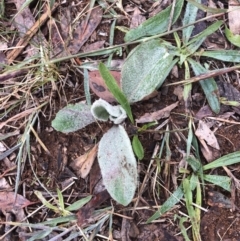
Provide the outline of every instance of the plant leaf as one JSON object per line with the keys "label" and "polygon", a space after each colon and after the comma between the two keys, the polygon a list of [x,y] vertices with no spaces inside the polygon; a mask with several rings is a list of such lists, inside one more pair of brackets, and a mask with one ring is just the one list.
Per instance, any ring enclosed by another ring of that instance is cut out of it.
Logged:
{"label": "plant leaf", "polygon": [[214,175],[203,175],[204,180],[212,183],[221,187],[226,190],[230,192],[231,190],[231,180],[230,178],[226,176]]}
{"label": "plant leaf", "polygon": [[70,216],[60,217],[54,218],[50,220],[45,221],[41,223],[38,223],[38,225],[50,225],[54,227],[55,227],[59,224],[64,223],[68,223],[72,221],[76,221],[77,219],[76,215],[68,215]]}
{"label": "plant leaf", "polygon": [[228,26],[225,26],[225,34],[227,38],[229,41],[230,42],[234,45],[238,47],[240,47],[240,35],[236,34],[234,35],[231,31],[231,30],[226,27]]}
{"label": "plant leaf", "polygon": [[[164,32],[167,30],[169,22],[169,18],[171,11],[172,5],[169,6],[169,7],[152,17],[145,21],[136,28],[129,31],[125,36],[124,40],[127,42],[133,41],[142,37],[156,35]],[[178,18],[181,12],[183,6],[184,0],[178,0],[176,3],[174,11],[173,19],[172,20],[172,24],[174,24]]]}
{"label": "plant leaf", "polygon": [[196,212],[192,205],[193,200],[192,191],[191,189],[189,180],[186,177],[183,181],[183,185],[185,200],[186,206],[188,213],[189,216],[191,221],[193,234],[196,238],[197,239],[192,238],[195,240],[201,240],[199,230],[200,232],[200,223],[197,222]]}
{"label": "plant leaf", "polygon": [[229,62],[233,62],[240,63],[240,51],[238,50],[216,50],[214,51],[205,51],[202,53],[200,53],[200,56],[203,56],[212,58],[223,61]]}
{"label": "plant leaf", "polygon": [[206,170],[219,167],[230,165],[237,163],[239,163],[240,161],[240,151],[236,151],[238,152],[234,152],[226,155],[210,163],[205,165],[204,167],[203,165],[203,170]]}
{"label": "plant leaf", "polygon": [[136,162],[129,138],[126,132],[122,126],[118,125],[119,126],[114,126],[106,133],[103,136],[99,143],[98,160],[101,171],[104,184],[111,197],[119,203],[125,206],[130,203],[134,195],[137,185],[137,166]]}
{"label": "plant leaf", "polygon": [[92,195],[88,196],[77,201],[67,207],[66,210],[71,211],[75,211],[81,208],[82,207],[91,200],[92,196],[90,196]]}
{"label": "plant leaf", "polygon": [[50,228],[40,231],[36,232],[35,235],[34,234],[31,238],[27,239],[28,241],[43,240],[45,240],[43,239],[47,236],[53,231],[52,228]]}
{"label": "plant leaf", "polygon": [[190,55],[196,52],[197,50],[201,45],[206,38],[208,36],[213,33],[222,25],[223,21],[217,21],[211,25],[206,29],[199,34],[194,37],[188,42],[187,49],[189,54],[187,55]]}
{"label": "plant leaf", "polygon": [[[214,79],[212,78],[207,78],[209,79],[202,80],[199,82],[203,90],[208,101],[209,105],[211,108],[215,113],[219,113],[220,109],[220,106],[218,89],[217,85]],[[188,58],[189,63],[190,63],[193,70],[196,75],[201,75],[199,74],[207,73],[207,69],[206,69],[199,63],[190,58]]]}
{"label": "plant leaf", "polygon": [[134,135],[133,137],[132,144],[133,150],[135,154],[138,158],[140,160],[142,160],[144,156],[144,150],[142,144],[139,139],[137,135]]}
{"label": "plant leaf", "polygon": [[103,121],[107,121],[109,118],[115,124],[119,124],[123,122],[127,117],[125,110],[119,105],[118,106],[114,106],[110,104],[104,100],[103,99],[99,99],[94,102],[91,108],[91,112],[94,117],[98,120]]}
{"label": "plant leaf", "polygon": [[58,200],[59,207],[63,210],[65,209],[65,206],[63,196],[61,191],[57,188]]}
{"label": "plant leaf", "polygon": [[127,98],[130,103],[136,102],[141,100],[145,97],[151,94],[155,89],[160,87],[173,67],[177,60],[173,60],[173,55],[168,53],[168,48],[158,40],[150,40],[139,45],[130,53],[125,62],[122,69],[122,89]]}
{"label": "plant leaf", "polygon": [[35,190],[34,193],[43,204],[44,205],[48,208],[57,213],[61,212],[60,211],[57,207],[54,206],[49,202],[45,199],[40,191]]}
{"label": "plant leaf", "polygon": [[163,204],[159,210],[153,215],[148,219],[146,223],[149,223],[157,219],[163,214],[169,210],[177,203],[178,203],[183,196],[184,195],[183,191],[182,186],[179,186],[172,194]]}
{"label": "plant leaf", "polygon": [[134,122],[132,114],[130,105],[125,95],[121,90],[117,84],[116,81],[107,68],[103,63],[100,63],[99,65],[99,69],[100,73],[106,84],[109,90],[113,95],[126,112],[128,116],[132,123]]}
{"label": "plant leaf", "polygon": [[217,8],[207,7],[207,6],[196,2],[196,0],[185,0],[190,3],[191,3],[200,9],[205,12],[214,13],[223,13],[228,11],[225,9],[221,9]]}
{"label": "plant leaf", "polygon": [[78,103],[74,105],[71,105],[73,104],[68,105],[58,112],[55,118],[52,122],[52,127],[56,130],[65,133],[73,132],[83,128],[88,125],[95,121],[95,120],[92,115],[90,110],[90,106],[87,105],[82,103]]}
{"label": "plant leaf", "polygon": [[[183,21],[182,20],[183,26],[193,23],[196,19],[198,10],[198,8],[189,2],[188,2],[186,7],[185,10]],[[182,37],[184,44],[188,44],[187,43],[191,35],[194,28],[194,25],[192,25],[187,27],[182,30]],[[196,0],[196,2],[201,3],[201,0]]]}

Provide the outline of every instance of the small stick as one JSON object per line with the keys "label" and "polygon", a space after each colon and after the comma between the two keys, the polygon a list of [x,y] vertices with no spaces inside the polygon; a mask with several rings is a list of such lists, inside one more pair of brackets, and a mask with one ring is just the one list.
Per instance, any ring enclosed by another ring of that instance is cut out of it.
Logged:
{"label": "small stick", "polygon": [[229,72],[240,69],[240,65],[237,65],[227,68],[220,69],[216,70],[210,71],[207,73],[201,74],[197,76],[184,80],[168,84],[166,86],[174,85],[179,84],[187,84],[200,81],[201,80],[206,79],[217,76],[222,75]]}

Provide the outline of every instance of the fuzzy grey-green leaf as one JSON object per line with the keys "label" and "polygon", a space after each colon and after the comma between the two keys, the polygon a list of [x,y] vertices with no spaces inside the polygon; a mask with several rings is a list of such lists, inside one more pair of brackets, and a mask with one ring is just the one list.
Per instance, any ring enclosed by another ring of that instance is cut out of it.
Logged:
{"label": "fuzzy grey-green leaf", "polygon": [[114,126],[104,134],[99,144],[98,155],[98,160],[102,175],[104,185],[113,199],[124,206],[128,205],[131,201],[134,195],[137,185],[137,166],[135,157],[132,150],[131,143],[127,134],[123,127],[120,125]]}
{"label": "fuzzy grey-green leaf", "polygon": [[[168,27],[172,5],[171,5],[164,10],[152,17],[145,21],[140,25],[136,28],[129,31],[125,36],[124,40],[127,42],[133,41],[139,38],[146,36],[150,36],[162,33],[166,31]],[[178,18],[181,12],[183,6],[184,0],[178,0],[176,3],[174,11],[174,15],[172,20],[172,24],[174,24]]]}
{"label": "fuzzy grey-green leaf", "polygon": [[114,106],[110,104],[104,100],[103,99],[99,99],[94,102],[91,108],[91,112],[96,119],[102,121],[107,121],[109,118],[115,124],[119,124],[123,122],[127,117],[126,111],[120,105]]}
{"label": "fuzzy grey-green leaf", "polygon": [[125,62],[122,69],[122,90],[125,95],[130,103],[133,103],[141,100],[145,97],[152,93],[155,89],[160,87],[176,62],[176,60],[173,60],[173,55],[169,53],[169,51],[165,44],[158,40],[150,40],[139,45],[130,53]]}
{"label": "fuzzy grey-green leaf", "polygon": [[82,103],[78,103],[74,105],[71,105],[73,104],[68,105],[58,112],[55,118],[52,122],[52,127],[56,130],[65,133],[73,132],[85,127],[95,121],[95,120],[92,115],[90,110],[90,106]]}

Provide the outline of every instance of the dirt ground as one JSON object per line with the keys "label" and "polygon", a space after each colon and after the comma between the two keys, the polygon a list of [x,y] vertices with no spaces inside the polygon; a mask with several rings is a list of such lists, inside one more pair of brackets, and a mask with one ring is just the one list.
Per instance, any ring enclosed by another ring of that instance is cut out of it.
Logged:
{"label": "dirt ground", "polygon": [[[180,203],[153,223],[147,225],[145,221],[157,211],[156,207],[164,203],[170,195],[168,191],[173,192],[176,187],[175,179],[178,183],[181,178],[178,172],[178,166],[183,158],[182,150],[186,150],[186,140],[188,133],[188,120],[186,116],[186,109],[184,101],[179,97],[176,90],[182,85],[168,86],[168,84],[184,79],[184,69],[178,66],[177,76],[173,71],[153,98],[136,103],[132,107],[134,118],[137,119],[147,112],[153,112],[164,108],[178,101],[178,105],[171,113],[169,117],[158,121],[157,125],[161,125],[167,118],[170,132],[170,140],[171,160],[165,160],[166,148],[160,161],[161,171],[157,176],[158,190],[153,190],[154,177],[157,161],[153,163],[153,168],[148,182],[142,193],[135,211],[133,212],[134,203],[138,195],[138,190],[133,201],[128,207],[124,207],[114,202],[106,192],[98,192],[101,181],[101,174],[96,160],[87,178],[80,178],[73,165],[74,160],[98,143],[102,136],[112,125],[111,123],[94,123],[77,132],[65,134],[58,132],[51,127],[51,123],[57,112],[69,103],[73,104],[85,99],[82,74],[77,69],[84,59],[75,59],[71,61],[67,60],[62,61],[56,65],[59,78],[56,82],[58,92],[53,94],[53,86],[51,82],[36,90],[32,94],[32,98],[42,104],[42,99],[51,100],[41,111],[33,127],[37,132],[39,138],[48,151],[44,150],[35,135],[31,133],[31,152],[33,168],[38,178],[51,193],[56,197],[56,188],[65,189],[71,182],[75,182],[64,193],[64,198],[68,204],[91,194],[95,195],[95,204],[76,215],[82,219],[83,227],[86,227],[93,211],[101,208],[110,207],[114,208],[111,235],[109,233],[109,224],[105,223],[98,232],[112,240],[156,240],[163,241],[168,240],[179,241],[184,239],[175,216],[179,214],[187,214],[186,207]],[[240,241],[240,219],[239,208],[240,204],[239,179],[239,163],[228,167],[232,175],[232,192],[228,193],[219,187],[206,183],[204,187],[202,219],[200,232],[203,241]],[[207,105],[203,92],[198,83],[194,83],[192,94],[191,111],[196,127],[200,118],[212,123],[212,128],[219,144],[221,150],[216,153],[216,158],[240,150],[240,134],[238,122],[240,111],[236,108],[223,105],[218,116],[202,108]],[[144,179],[156,145],[160,145],[164,136],[166,126],[158,131],[154,131],[155,127],[141,133],[140,137],[145,153],[144,159],[138,162],[139,181],[138,186],[140,187]],[[24,194],[29,201],[38,203],[25,208],[28,213],[32,212],[41,204],[33,191],[37,190],[41,191],[46,199],[51,197],[41,187],[33,174],[30,163],[26,161],[22,170],[18,193]],[[104,47],[108,46],[111,22],[103,18],[83,46],[88,46],[94,42],[105,41]],[[78,12],[86,7],[89,1],[80,1],[78,8],[74,8],[75,1],[70,1],[59,6],[54,14],[58,17],[68,9],[73,20]],[[135,1],[123,1],[124,9],[137,7],[147,16],[153,12],[148,12],[154,1]],[[238,73],[234,72],[216,78],[219,85],[227,80],[236,90],[240,92],[240,82],[238,78]],[[46,209],[31,215],[30,223],[38,223],[56,217],[55,213]],[[8,168],[6,161],[0,163],[1,178],[5,177],[10,184],[11,190],[14,189],[16,178],[16,170],[3,175]],[[11,25],[8,21],[17,10],[14,3],[6,3],[6,17],[2,22],[1,28],[10,29]],[[1,129],[3,135],[15,129],[19,129],[19,136],[23,134],[26,121],[19,120]],[[116,9],[119,15],[116,25],[130,27],[129,17],[124,15],[120,10]],[[27,240],[19,233],[27,233],[31,231],[16,229],[8,240]],[[118,29],[114,33],[114,44],[124,43],[124,33]],[[7,212],[1,212],[1,222],[17,220],[15,212],[8,218]],[[7,114],[1,121],[5,121],[24,109],[22,105]],[[17,138],[13,136],[3,141],[6,146],[11,147],[16,144]],[[136,129],[130,122],[126,121],[126,128],[130,138]],[[220,175],[230,175],[222,168],[211,170],[211,174]],[[228,122],[221,121],[222,116],[230,111],[234,113]],[[135,46],[125,48],[122,57],[114,56],[113,59],[124,60],[129,50]],[[47,30],[49,22],[41,28],[42,33],[50,40]],[[0,223],[0,235],[6,234],[6,224]],[[18,150],[8,157],[10,162],[14,163]],[[222,63],[216,61],[209,66],[215,69],[215,65],[222,66]],[[22,93],[18,92],[15,96],[10,97],[9,101],[15,100]],[[92,102],[99,97],[91,92],[91,98]],[[86,60],[97,61],[100,57],[91,57]],[[18,58],[20,62],[25,56],[23,52]],[[203,164],[207,163],[206,158],[201,154]],[[33,10],[36,3],[34,1],[29,9]],[[51,236],[38,240],[51,240]],[[92,240],[105,240],[99,236]],[[21,82],[23,78],[13,80]],[[6,86],[3,81],[0,88]],[[188,228],[189,222],[183,223]],[[62,237],[56,240],[67,240]],[[17,42],[13,39],[12,46]],[[170,34],[167,39],[173,39]],[[2,105],[1,112],[5,110]],[[226,0],[221,2],[226,5]],[[164,172],[167,167],[168,173]],[[130,17],[132,12],[128,12]],[[55,235],[59,232],[55,230]]]}

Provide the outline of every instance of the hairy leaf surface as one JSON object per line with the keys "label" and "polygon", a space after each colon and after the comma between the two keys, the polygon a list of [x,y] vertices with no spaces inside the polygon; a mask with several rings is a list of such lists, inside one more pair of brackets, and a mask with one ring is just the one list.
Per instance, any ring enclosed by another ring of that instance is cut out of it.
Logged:
{"label": "hairy leaf surface", "polygon": [[168,48],[165,44],[158,40],[150,40],[139,45],[130,53],[123,66],[122,71],[122,90],[125,95],[130,103],[136,102],[141,100],[145,97],[151,94],[155,89],[160,87],[164,81],[174,65],[178,61],[173,60],[173,56],[170,52]]}
{"label": "hairy leaf surface", "polygon": [[127,134],[124,128],[120,125],[116,126],[113,126],[107,133],[106,132],[99,143],[98,160],[102,175],[104,185],[113,199],[124,206],[128,205],[131,201],[134,195],[137,185],[137,166],[135,157],[132,150],[131,143]]}
{"label": "hairy leaf surface", "polygon": [[74,105],[71,105],[73,104],[68,105],[58,112],[55,118],[52,122],[52,127],[56,130],[65,133],[73,132],[83,128],[88,125],[95,121],[95,120],[92,115],[90,110],[90,106],[82,103],[78,103]]}

